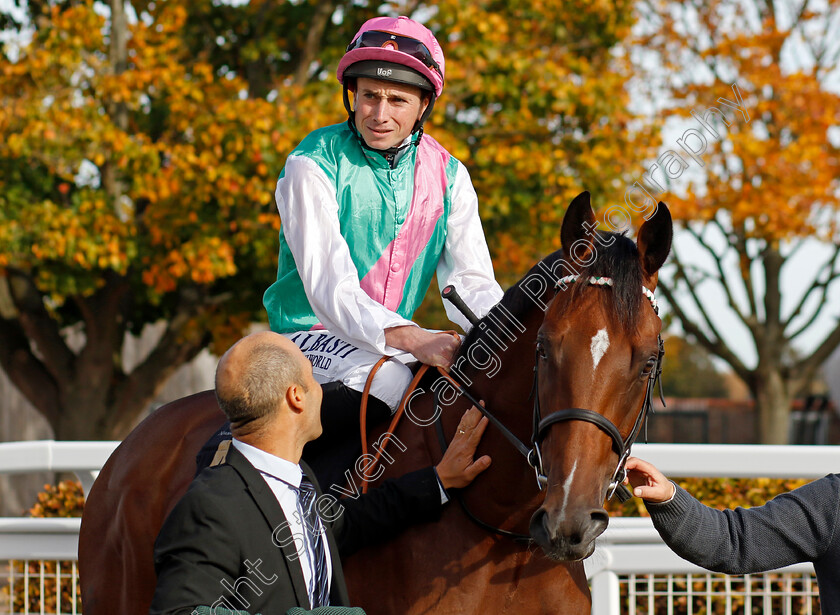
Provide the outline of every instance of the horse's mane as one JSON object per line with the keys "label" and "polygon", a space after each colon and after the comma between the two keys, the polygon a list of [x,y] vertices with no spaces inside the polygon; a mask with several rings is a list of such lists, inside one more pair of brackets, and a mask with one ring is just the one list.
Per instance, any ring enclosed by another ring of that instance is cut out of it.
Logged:
{"label": "horse's mane", "polygon": [[470,331],[461,345],[459,355],[464,354],[469,347],[478,341],[494,335],[498,338],[499,321],[508,322],[511,315],[520,323],[533,309],[538,309],[538,305],[533,298],[523,290],[524,281],[531,280],[535,276],[542,278],[550,289],[556,282],[556,278],[550,274],[563,258],[562,250],[557,250],[536,263],[520,280],[505,291],[502,298]]}
{"label": "horse's mane", "polygon": [[597,231],[602,240],[595,245],[596,257],[592,263],[580,268],[580,277],[572,290],[574,298],[586,288],[588,277],[610,277],[613,281],[612,291],[602,293],[604,305],[612,317],[628,329],[635,328],[644,296],[642,292],[643,277],[637,245],[623,234],[601,231]]}
{"label": "horse's mane", "polygon": [[602,231],[598,231],[601,240],[595,244],[595,260],[583,267],[575,263],[563,262],[563,251],[558,250],[550,254],[534,265],[525,276],[507,290],[498,304],[491,309],[467,335],[458,354],[464,354],[475,342],[492,337],[499,338],[499,322],[507,322],[511,315],[521,322],[539,304],[522,288],[525,282],[538,275],[551,287],[571,271],[575,271],[581,276],[571,289],[573,297],[587,289],[589,277],[610,277],[613,281],[612,289],[600,294],[608,313],[626,328],[634,328],[638,318],[643,297],[641,290],[643,276],[636,243],[623,234]]}

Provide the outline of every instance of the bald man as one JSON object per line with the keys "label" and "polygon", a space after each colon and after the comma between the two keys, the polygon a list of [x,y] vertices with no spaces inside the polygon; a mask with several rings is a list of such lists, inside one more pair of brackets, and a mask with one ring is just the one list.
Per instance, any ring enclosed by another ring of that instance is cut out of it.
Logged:
{"label": "bald man", "polygon": [[411,524],[438,520],[444,501],[442,489],[465,487],[491,463],[488,456],[473,460],[475,450],[488,421],[473,408],[463,416],[457,433],[439,465],[412,472],[354,499],[339,500],[321,492],[309,467],[300,461],[304,445],[321,435],[320,412],[321,388],[312,375],[312,366],[295,344],[279,334],[264,331],[239,340],[220,360],[216,374],[216,393],[220,406],[230,422],[233,440],[224,463],[202,471],[165,521],[155,545],[155,563],[158,580],[150,614],[215,613],[224,609],[238,613],[285,613],[291,607],[350,606],[338,553],[346,555],[362,546],[389,539]]}

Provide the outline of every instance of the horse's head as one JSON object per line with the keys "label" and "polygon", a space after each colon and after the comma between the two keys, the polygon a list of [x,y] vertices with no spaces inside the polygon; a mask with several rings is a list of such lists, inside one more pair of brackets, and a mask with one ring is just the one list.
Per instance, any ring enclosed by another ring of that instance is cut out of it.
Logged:
{"label": "horse's head", "polygon": [[652,389],[651,372],[658,367],[661,322],[653,306],[653,297],[642,289],[655,290],[659,271],[670,250],[672,231],[671,215],[663,202],[640,229],[637,243],[619,234],[593,231],[596,225],[588,193],[582,193],[571,204],[563,221],[561,236],[565,262],[578,272],[577,278],[563,277],[537,336],[537,391],[538,409],[542,424],[536,436],[544,473],[547,478],[545,501],[531,518],[530,533],[548,556],[560,560],[579,560],[593,552],[596,538],[607,528],[608,515],[602,506],[633,439],[641,427],[643,407]]}

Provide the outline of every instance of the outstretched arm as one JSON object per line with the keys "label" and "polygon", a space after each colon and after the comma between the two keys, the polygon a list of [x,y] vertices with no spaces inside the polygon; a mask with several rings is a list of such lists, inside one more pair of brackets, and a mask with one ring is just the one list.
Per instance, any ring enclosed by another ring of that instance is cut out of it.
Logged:
{"label": "outstretched arm", "polygon": [[837,531],[840,514],[837,503],[840,499],[840,475],[831,475],[779,496],[762,506],[749,509],[717,510],[703,505],[683,489],[667,480],[654,466],[636,458],[630,458],[627,463],[628,477],[635,494],[645,498],[647,508],[657,530],[669,547],[686,560],[708,569],[729,574],[744,574],[760,572],[802,562],[815,561],[828,551],[840,549],[840,538]]}
{"label": "outstretched arm", "polygon": [[629,481],[633,487],[633,495],[644,499],[646,503],[661,503],[672,500],[677,486],[669,480],[651,463],[631,456],[627,462],[626,466]]}

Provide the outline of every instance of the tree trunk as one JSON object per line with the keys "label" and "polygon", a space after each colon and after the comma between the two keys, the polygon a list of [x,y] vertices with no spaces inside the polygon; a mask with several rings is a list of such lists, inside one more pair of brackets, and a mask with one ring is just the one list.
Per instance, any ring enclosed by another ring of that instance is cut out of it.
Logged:
{"label": "tree trunk", "polygon": [[83,395],[68,398],[58,417],[57,421],[51,423],[56,441],[98,440],[110,440],[115,438],[109,433],[106,419],[109,411],[108,407],[101,403],[87,403],[90,401]]}
{"label": "tree trunk", "polygon": [[[84,362],[76,361],[76,377],[72,383],[61,390],[60,397],[60,406],[57,411],[56,418],[49,421],[56,440],[66,441],[87,440],[109,440],[114,438],[110,428],[110,417],[115,410],[109,402],[111,384],[110,379],[114,372],[114,367],[112,363],[107,364],[91,361]],[[86,345],[96,342],[88,339]]]}
{"label": "tree trunk", "polygon": [[77,380],[78,384],[62,391],[60,406],[56,413],[56,418],[49,421],[54,433],[54,439],[65,441],[92,440],[123,440],[143,417],[148,407],[171,374],[194,357],[198,353],[191,350],[151,380],[144,380],[136,385],[137,394],[129,396],[114,396],[114,387],[99,387],[92,384],[97,378],[91,369],[86,373],[80,373]]}
{"label": "tree trunk", "polygon": [[758,373],[750,388],[756,403],[756,408],[758,419],[758,439],[761,444],[787,444],[789,440],[789,421],[793,398],[789,385],[778,370],[769,370],[763,373]]}

